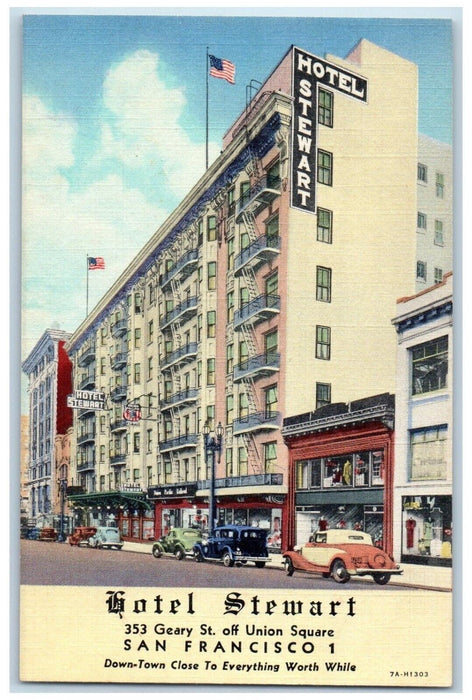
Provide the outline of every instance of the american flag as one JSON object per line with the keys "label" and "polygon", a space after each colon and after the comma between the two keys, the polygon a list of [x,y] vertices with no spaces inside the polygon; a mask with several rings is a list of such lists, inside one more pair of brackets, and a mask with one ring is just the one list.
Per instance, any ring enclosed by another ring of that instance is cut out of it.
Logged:
{"label": "american flag", "polygon": [[103,258],[101,257],[89,257],[88,260],[88,269],[91,270],[101,269],[105,269],[105,262]]}
{"label": "american flag", "polygon": [[235,82],[235,65],[231,62],[225,59],[218,58],[213,55],[209,55],[210,63],[210,75],[214,77],[223,79],[227,81],[232,84],[236,83]]}

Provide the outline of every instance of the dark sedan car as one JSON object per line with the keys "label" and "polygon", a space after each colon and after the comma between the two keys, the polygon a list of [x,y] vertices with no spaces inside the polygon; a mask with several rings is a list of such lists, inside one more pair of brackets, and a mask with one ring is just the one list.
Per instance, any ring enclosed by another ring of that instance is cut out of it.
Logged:
{"label": "dark sedan car", "polygon": [[267,532],[262,528],[232,525],[226,525],[215,528],[213,535],[194,545],[195,560],[200,561],[208,560],[221,561],[227,567],[253,562],[257,568],[263,568],[269,559],[267,545]]}

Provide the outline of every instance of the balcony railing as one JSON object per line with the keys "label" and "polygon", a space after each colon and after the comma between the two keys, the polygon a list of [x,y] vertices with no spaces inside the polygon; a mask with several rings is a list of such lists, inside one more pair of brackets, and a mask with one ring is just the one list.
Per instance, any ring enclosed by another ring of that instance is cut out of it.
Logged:
{"label": "balcony railing", "polygon": [[110,358],[110,362],[112,370],[117,370],[122,369],[126,365],[127,361],[127,354],[124,352],[119,352]]}
{"label": "balcony railing", "polygon": [[272,177],[264,175],[237,201],[236,212],[236,222],[239,223],[244,212],[251,204],[256,204],[255,215],[261,209],[267,205],[280,195],[281,187],[281,181],[279,177]]}
{"label": "balcony railing", "polygon": [[198,443],[198,434],[187,434],[159,443],[159,448],[160,452],[183,449],[191,447],[196,447]]}
{"label": "balcony railing", "polygon": [[198,396],[198,389],[194,388],[187,388],[168,397],[162,400],[161,407],[163,410],[171,407],[175,407],[178,405],[185,405],[193,403],[197,400]]}
{"label": "balcony railing", "polygon": [[127,457],[126,453],[125,453],[119,452],[121,453],[114,453],[110,455],[110,463],[111,465],[115,465],[119,464],[126,463],[126,457]]}
{"label": "balcony railing", "polygon": [[112,337],[116,338],[122,336],[127,330],[127,319],[119,319],[111,325],[111,333]]}
{"label": "balcony railing", "polygon": [[81,390],[90,389],[95,387],[95,382],[96,374],[94,371],[89,373],[84,377],[80,380],[78,388]]}
{"label": "balcony railing", "polygon": [[89,429],[91,430],[81,432],[77,437],[77,444],[79,445],[83,445],[94,441],[95,439],[95,430],[93,429]]}
{"label": "balcony railing", "polygon": [[79,472],[83,472],[89,470],[94,470],[95,468],[95,463],[94,459],[90,458],[89,458],[77,463],[77,471]]}
{"label": "balcony railing", "polygon": [[[263,473],[261,474],[255,474],[240,476],[234,476],[219,478],[215,479],[215,488],[227,488],[251,486],[262,486],[283,485],[283,474],[279,473]],[[210,480],[202,480],[197,482],[198,486],[198,489],[206,489],[210,487]]]}
{"label": "balcony railing", "polygon": [[264,294],[250,301],[242,306],[241,309],[236,310],[234,314],[234,330],[246,323],[250,323],[255,324],[268,319],[279,313],[280,309],[280,296],[270,294],[268,295]]}
{"label": "balcony railing", "polygon": [[122,400],[126,399],[127,393],[127,387],[126,385],[122,385],[120,386],[116,386],[110,393],[110,399],[115,402],[124,401]]}
{"label": "balcony railing", "polygon": [[128,425],[127,421],[123,419],[119,419],[110,423],[110,430],[113,432],[126,429]]}
{"label": "balcony railing", "polygon": [[160,328],[163,329],[174,321],[178,319],[182,322],[193,316],[196,312],[198,307],[198,298],[194,296],[186,299],[171,311],[166,314],[160,321]]}
{"label": "balcony railing", "polygon": [[163,358],[161,366],[162,369],[166,369],[175,364],[184,364],[194,359],[197,354],[198,346],[196,342],[192,342],[185,345],[170,353]]}
{"label": "balcony railing", "polygon": [[79,357],[78,361],[78,365],[81,367],[86,366],[92,362],[95,358],[95,353],[96,351],[95,344],[92,344],[85,348]]}
{"label": "balcony railing", "polygon": [[233,421],[233,435],[251,432],[257,432],[275,430],[279,428],[282,424],[282,416],[280,412],[276,411],[263,411],[261,412],[253,413]]}
{"label": "balcony railing", "polygon": [[195,268],[198,262],[198,248],[187,252],[176,262],[174,266],[161,276],[160,281],[161,287],[164,288],[173,279],[178,275],[179,275],[181,279],[185,279]]}
{"label": "balcony railing", "polygon": [[241,275],[243,270],[246,265],[251,265],[255,267],[263,263],[271,260],[280,253],[280,237],[275,235],[263,235],[258,238],[241,251],[235,258],[234,271],[235,276]]}
{"label": "balcony railing", "polygon": [[274,352],[269,352],[249,358],[235,367],[234,370],[233,377],[235,382],[247,377],[257,377],[267,376],[279,370],[280,366],[280,353]]}

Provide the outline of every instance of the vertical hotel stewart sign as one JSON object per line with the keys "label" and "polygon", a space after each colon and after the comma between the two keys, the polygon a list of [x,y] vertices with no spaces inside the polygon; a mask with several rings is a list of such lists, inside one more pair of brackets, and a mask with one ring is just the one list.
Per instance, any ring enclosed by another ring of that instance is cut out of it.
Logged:
{"label": "vertical hotel stewart sign", "polygon": [[293,88],[294,102],[292,144],[293,151],[292,168],[291,206],[306,212],[316,213],[317,152],[317,133],[319,98],[319,86],[342,93],[360,101],[367,102],[367,80],[293,46]]}

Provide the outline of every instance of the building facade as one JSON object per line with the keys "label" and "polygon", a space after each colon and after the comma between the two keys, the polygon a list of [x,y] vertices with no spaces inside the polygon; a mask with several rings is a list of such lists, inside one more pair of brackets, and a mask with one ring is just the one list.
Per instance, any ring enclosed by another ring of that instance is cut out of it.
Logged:
{"label": "building facade", "polygon": [[393,550],[393,525],[394,421],[395,403],[393,394],[385,394],[358,400],[349,404],[333,404],[308,413],[284,419],[283,434],[289,449],[290,479],[290,521],[293,525],[288,546],[303,545],[315,531],[337,528],[358,529],[371,535],[374,543],[391,554]]}
{"label": "building facade", "polygon": [[321,59],[292,46],[224,137],[222,153],[75,332],[67,345],[74,367],[74,390],[97,390],[106,394],[108,411],[76,411],[71,465],[83,490],[71,504],[92,519],[114,510],[126,536],[141,538],[156,537],[172,525],[206,524],[213,456],[204,453],[203,426],[224,427],[223,452],[215,467],[218,521],[258,524],[289,539],[288,500],[288,452],[281,433],[283,417],[395,389],[396,337],[390,321],[399,294],[416,292],[418,135],[417,130],[417,66],[362,39],[345,60],[331,56]]}
{"label": "building facade", "polygon": [[29,456],[27,489],[28,493],[28,516],[30,523],[40,527],[54,527],[54,504],[57,497],[56,463],[55,448],[57,434],[64,434],[72,425],[73,419],[71,409],[67,407],[67,396],[72,390],[72,364],[65,349],[65,343],[70,339],[70,334],[60,330],[47,329],[22,364],[22,369],[28,375],[29,407]]}
{"label": "building facade", "polygon": [[397,306],[397,313],[393,321],[398,336],[396,416],[396,445],[394,503],[395,523],[395,555],[398,561],[409,563],[450,566],[452,562],[452,551],[453,407],[452,395],[453,381],[453,276],[448,272],[441,282],[413,296],[399,299]]}

